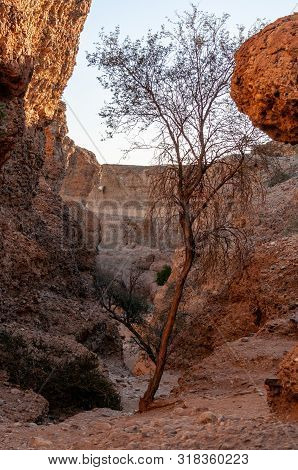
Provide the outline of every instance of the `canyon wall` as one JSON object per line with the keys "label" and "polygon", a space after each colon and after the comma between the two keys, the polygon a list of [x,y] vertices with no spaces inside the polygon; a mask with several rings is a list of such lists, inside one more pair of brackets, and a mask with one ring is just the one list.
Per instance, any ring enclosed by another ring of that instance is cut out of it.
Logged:
{"label": "canyon wall", "polygon": [[[39,390],[43,385],[43,393],[49,401],[51,413],[60,401],[62,408],[67,400],[73,408],[96,405],[119,407],[119,398],[108,379],[104,364],[97,358],[112,355],[121,356],[121,347],[118,332],[99,311],[93,293],[93,271],[95,264],[95,251],[100,235],[100,223],[92,217],[92,227],[88,225],[90,213],[80,204],[67,206],[59,195],[67,165],[69,142],[66,136],[65,106],[60,101],[62,92],[74,68],[79,37],[90,6],[90,0],[40,0],[36,1],[20,0],[14,2],[0,1],[0,115],[1,119],[0,144],[0,251],[0,369],[9,373],[9,379],[21,387]],[[66,373],[77,374],[68,380],[76,384],[76,390],[71,397],[65,387],[63,392],[60,385]],[[42,369],[50,371],[52,367],[56,371],[53,381],[59,393],[55,395],[52,385],[44,375],[45,386],[37,381],[43,376]],[[84,379],[90,382],[90,396],[86,400],[82,386]],[[96,333],[92,352],[79,343],[85,344]],[[92,245],[85,237],[91,233],[93,238]],[[32,360],[36,365],[35,373],[30,366]],[[88,372],[83,380],[83,369]],[[16,374],[14,368],[18,368],[20,373]]]}
{"label": "canyon wall", "polygon": [[[96,268],[121,269],[124,279],[133,262],[143,270],[143,284],[164,313],[167,307],[164,289],[157,291],[156,272],[170,262],[175,243],[169,229],[165,241],[148,215],[150,175],[152,168],[114,165],[99,165],[93,153],[77,147],[66,135],[65,107],[60,101],[62,92],[73,70],[80,32],[90,6],[90,0],[38,0],[0,1],[0,208],[0,376],[21,388],[42,389],[44,398],[33,395],[40,405],[34,416],[39,418],[50,411],[56,418],[67,403],[69,414],[77,409],[104,406],[120,407],[119,397],[109,379],[105,365],[107,359],[121,360],[122,348],[118,332],[99,310],[93,286],[93,275]],[[202,359],[225,341],[232,341],[244,335],[263,334],[292,337],[296,328],[294,292],[294,238],[297,231],[297,223],[293,209],[297,196],[294,184],[297,180],[297,170],[290,155],[283,159],[281,154],[282,170],[274,173],[269,182],[268,204],[259,211],[254,232],[254,253],[241,274],[223,272],[205,277],[203,285],[199,284],[196,269],[192,274],[183,299],[183,318],[179,324],[170,359],[171,367],[193,368],[193,377],[196,381],[196,368]],[[295,142],[292,110],[293,98],[285,85],[273,106],[269,96],[265,100],[267,123],[262,109],[257,111],[263,121],[253,121],[279,140]],[[238,67],[235,72],[233,95],[244,112],[237,90],[246,76]],[[90,393],[86,399],[83,382],[88,382]],[[65,387],[65,382],[75,383],[75,391]],[[257,94],[253,92],[246,101],[251,104]],[[282,50],[276,52],[276,58],[285,57]],[[48,377],[54,369],[53,381],[48,381]]]}
{"label": "canyon wall", "polygon": [[[130,270],[136,267],[142,271],[141,281],[144,288],[152,298],[157,290],[156,273],[166,264],[171,264],[171,257],[177,243],[177,233],[173,230],[163,226],[163,221],[149,211],[152,206],[150,190],[154,184],[154,174],[156,169],[152,167],[129,165],[119,165],[99,164],[94,154],[76,146],[68,139],[67,171],[60,192],[64,201],[76,211],[77,205],[84,207],[90,215],[90,221],[89,226],[95,227],[94,221],[99,219],[100,227],[100,241],[97,248],[97,266],[99,271],[106,271],[115,273],[122,278],[124,282],[128,280]],[[88,240],[92,239],[89,233]]]}

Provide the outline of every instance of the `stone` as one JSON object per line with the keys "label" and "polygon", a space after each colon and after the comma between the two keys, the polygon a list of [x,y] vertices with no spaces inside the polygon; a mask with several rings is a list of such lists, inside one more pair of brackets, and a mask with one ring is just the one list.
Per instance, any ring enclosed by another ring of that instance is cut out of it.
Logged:
{"label": "stone", "polygon": [[285,355],[281,362],[277,373],[278,377],[266,380],[265,383],[267,390],[267,397],[268,403],[272,410],[278,415],[297,422],[298,416],[298,387],[297,383],[298,371],[298,346],[295,346],[292,350]]}
{"label": "stone", "polygon": [[130,426],[132,427],[128,427],[124,429],[125,432],[130,433],[135,433],[139,431],[139,427],[137,426]]}
{"label": "stone", "polygon": [[214,423],[217,422],[217,416],[213,413],[209,411],[206,411],[204,412],[198,416],[197,422],[200,424]]}
{"label": "stone", "polygon": [[53,445],[52,441],[48,440],[38,437],[33,437],[31,441],[32,448],[33,447],[37,449],[48,449],[52,447]]}

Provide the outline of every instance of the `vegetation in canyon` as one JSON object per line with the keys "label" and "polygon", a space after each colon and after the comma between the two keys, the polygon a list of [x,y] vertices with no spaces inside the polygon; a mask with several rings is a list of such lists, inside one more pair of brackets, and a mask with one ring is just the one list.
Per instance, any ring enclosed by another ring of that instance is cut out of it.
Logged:
{"label": "vegetation in canyon", "polygon": [[148,318],[150,311],[150,305],[145,295],[140,293],[140,271],[134,267],[130,270],[126,285],[121,279],[117,279],[113,274],[99,270],[96,275],[95,284],[100,305],[110,318],[123,325],[131,332],[133,339],[140,348],[146,353],[153,363],[156,363],[156,354],[155,345],[151,341],[155,339],[155,335],[150,332],[150,322],[148,322]]}

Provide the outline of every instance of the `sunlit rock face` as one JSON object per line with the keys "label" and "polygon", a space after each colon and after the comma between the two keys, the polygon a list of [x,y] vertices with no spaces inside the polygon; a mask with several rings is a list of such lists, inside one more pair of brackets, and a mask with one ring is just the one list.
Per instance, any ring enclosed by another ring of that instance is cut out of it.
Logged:
{"label": "sunlit rock face", "polygon": [[297,35],[298,27],[298,12],[289,16],[281,18],[266,27],[261,31],[246,41],[235,54],[236,66],[232,80],[231,94],[240,111],[248,115],[253,124],[269,135],[274,140],[294,144],[298,144],[298,108],[297,71],[298,39]]}
{"label": "sunlit rock face", "polygon": [[46,121],[53,119],[64,89],[73,71],[78,46],[79,36],[90,7],[91,0],[35,0],[5,0],[0,2],[0,160],[0,167],[9,156],[8,151],[13,148],[22,135],[25,129],[34,125],[42,125]]}

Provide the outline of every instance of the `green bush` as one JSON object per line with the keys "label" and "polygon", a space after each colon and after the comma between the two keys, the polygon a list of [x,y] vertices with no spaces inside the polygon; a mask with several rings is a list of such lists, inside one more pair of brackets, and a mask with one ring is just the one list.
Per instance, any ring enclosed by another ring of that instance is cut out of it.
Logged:
{"label": "green bush", "polygon": [[138,283],[127,287],[124,282],[115,278],[110,272],[99,271],[95,277],[95,285],[100,297],[101,301],[103,296],[107,303],[109,304],[115,305],[125,312],[125,317],[129,324],[142,324],[144,320],[144,316],[148,313],[150,306],[145,295],[137,291]]}
{"label": "green bush", "polygon": [[156,283],[160,286],[161,286],[165,285],[171,274],[172,270],[170,266],[168,265],[164,265],[162,269],[158,272],[157,271],[156,279]]}

